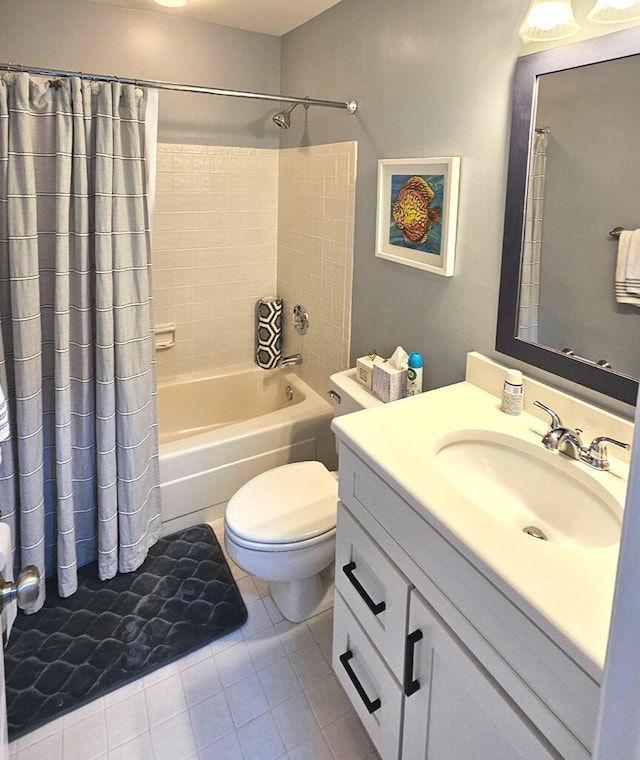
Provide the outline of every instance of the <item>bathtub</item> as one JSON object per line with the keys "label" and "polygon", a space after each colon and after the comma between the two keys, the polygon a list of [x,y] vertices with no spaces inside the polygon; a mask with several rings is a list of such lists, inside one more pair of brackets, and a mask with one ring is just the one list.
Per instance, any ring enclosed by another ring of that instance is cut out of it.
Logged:
{"label": "bathtub", "polygon": [[265,371],[253,366],[221,374],[191,375],[158,383],[158,402],[163,533],[167,533],[196,523],[222,517],[227,502],[236,490],[250,479],[270,468],[291,462],[317,459],[331,469],[335,467],[335,443],[329,426],[334,412],[332,406],[289,370]]}

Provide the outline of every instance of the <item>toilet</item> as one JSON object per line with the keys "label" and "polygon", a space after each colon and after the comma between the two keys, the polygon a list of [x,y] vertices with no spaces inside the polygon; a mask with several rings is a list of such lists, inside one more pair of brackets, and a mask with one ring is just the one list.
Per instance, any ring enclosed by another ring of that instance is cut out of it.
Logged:
{"label": "toilet", "polygon": [[[337,473],[332,473],[319,461],[306,461],[287,464],[267,471],[251,479],[234,494],[226,507],[224,519],[224,540],[228,555],[243,571],[269,582],[271,596],[284,617],[293,622],[300,622],[332,605],[333,597],[333,570],[338,492]],[[333,403],[335,416],[376,406],[382,403],[355,379],[355,368],[331,375],[329,394]]]}

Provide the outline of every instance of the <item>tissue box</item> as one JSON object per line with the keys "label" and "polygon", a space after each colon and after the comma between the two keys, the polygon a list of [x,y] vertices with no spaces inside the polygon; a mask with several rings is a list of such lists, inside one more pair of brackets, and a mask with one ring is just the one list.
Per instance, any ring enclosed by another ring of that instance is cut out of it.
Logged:
{"label": "tissue box", "polygon": [[356,380],[369,390],[372,390],[373,378],[373,367],[375,363],[381,363],[385,361],[382,357],[374,355],[373,359],[369,356],[361,357],[356,359]]}
{"label": "tissue box", "polygon": [[373,371],[372,388],[373,394],[383,402],[388,402],[400,399],[406,397],[407,381],[407,369],[393,369],[387,362],[373,363]]}

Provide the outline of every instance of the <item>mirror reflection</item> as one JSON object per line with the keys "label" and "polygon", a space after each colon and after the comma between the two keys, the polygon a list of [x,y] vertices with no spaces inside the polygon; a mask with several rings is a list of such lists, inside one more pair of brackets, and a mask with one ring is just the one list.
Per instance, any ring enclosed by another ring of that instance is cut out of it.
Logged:
{"label": "mirror reflection", "polygon": [[[640,71],[640,29],[634,28],[521,57],[515,73],[503,251],[495,350],[625,403],[635,405],[640,371],[640,295],[625,289],[634,279],[633,269],[622,276],[620,248],[626,253],[625,273],[631,260],[640,262],[640,250],[632,260],[633,239],[640,245],[640,193],[640,184],[636,180],[640,156],[640,98],[636,95]],[[617,228],[626,230],[620,237],[609,234]]]}
{"label": "mirror reflection", "polygon": [[[640,272],[640,235],[618,234],[619,227],[630,231],[640,227],[640,184],[637,179],[640,162],[640,99],[637,92],[640,79],[640,55],[624,58],[538,76],[538,88],[528,170],[528,180],[517,337],[605,366],[629,376],[637,375],[640,362],[640,289],[636,278],[625,276],[636,265]],[[616,266],[620,257],[623,261],[618,273],[619,278],[616,290]]]}

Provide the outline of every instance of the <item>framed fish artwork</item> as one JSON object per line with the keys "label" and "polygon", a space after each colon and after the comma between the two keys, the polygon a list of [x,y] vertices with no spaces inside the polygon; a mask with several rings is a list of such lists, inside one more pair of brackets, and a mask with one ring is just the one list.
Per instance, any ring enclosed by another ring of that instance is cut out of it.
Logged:
{"label": "framed fish artwork", "polygon": [[460,157],[450,157],[379,160],[378,165],[378,190],[376,244],[376,256],[448,277],[454,276],[454,268],[460,165]]}

